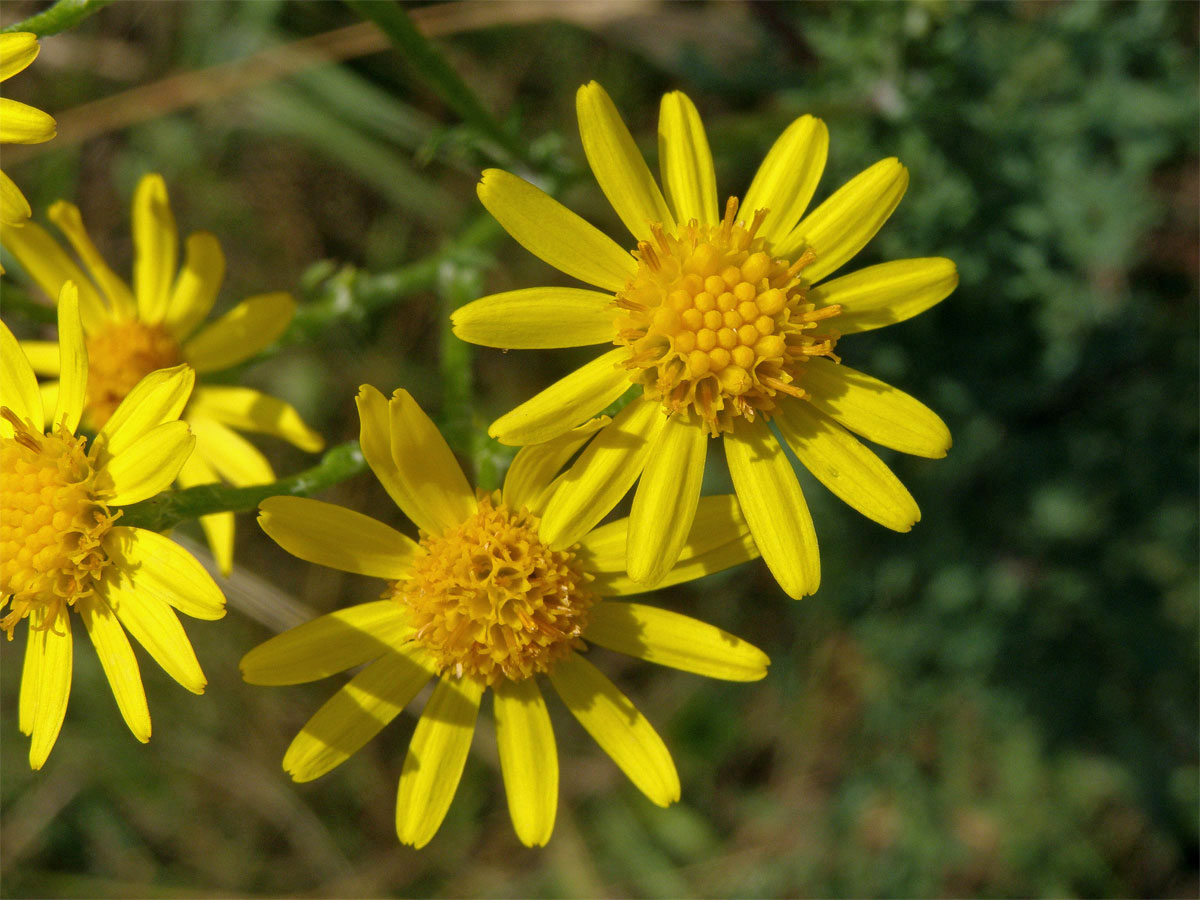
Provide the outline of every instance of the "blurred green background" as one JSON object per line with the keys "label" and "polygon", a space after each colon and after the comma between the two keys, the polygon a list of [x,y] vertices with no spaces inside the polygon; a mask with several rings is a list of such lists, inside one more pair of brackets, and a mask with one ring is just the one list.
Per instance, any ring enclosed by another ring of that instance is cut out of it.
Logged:
{"label": "blurred green background", "polygon": [[[381,583],[295,563],[243,516],[226,620],[187,626],[211,685],[201,698],[185,693],[151,663],[143,666],[155,737],[142,747],[125,731],[92,650],[80,642],[68,721],[45,770],[31,774],[15,718],[23,638],[5,647],[2,666],[0,889],[5,897],[434,896],[1196,896],[1198,855],[1197,52],[1196,3],[547,3],[411,4],[406,8],[522,149],[517,163],[454,113],[421,71],[391,49],[347,7],[333,2],[115,2],[70,31],[44,40],[41,58],[3,89],[56,115],[60,138],[36,148],[4,148],[4,163],[43,221],[52,200],[73,198],[114,269],[130,272],[129,195],[143,172],[164,173],[181,231],[213,230],[230,260],[221,309],[250,294],[287,288],[312,305],[453,246],[437,280],[317,327],[238,376],[291,400],[334,443],[356,437],[356,386],[408,387],[478,462],[502,465],[506,457],[479,437],[490,421],[589,355],[452,349],[473,362],[474,390],[443,357],[441,321],[460,293],[567,282],[494,229],[476,230],[468,250],[455,243],[482,212],[472,189],[483,167],[500,164],[539,178],[571,207],[615,236],[623,232],[585,166],[574,119],[574,90],[592,78],[607,87],[653,164],[658,98],[672,88],[688,92],[705,117],[722,195],[742,192],[773,139],[798,114],[820,115],[831,129],[830,161],[816,200],[877,159],[897,155],[911,170],[911,187],[895,216],[848,269],[893,258],[944,255],[958,262],[962,285],[947,301],[910,322],[842,342],[843,359],[914,394],[943,414],[956,440],[945,461],[885,455],[922,506],[923,522],[902,536],[862,519],[801,472],[821,543],[824,582],[815,597],[789,602],[758,563],[658,594],[655,601],[713,622],[763,646],[774,662],[764,683],[727,685],[593,651],[663,734],[681,770],[683,801],[667,811],[651,806],[557,704],[552,704],[563,772],[557,832],[545,851],[521,848],[508,823],[488,707],[447,822],[422,852],[399,846],[393,828],[396,783],[414,719],[405,715],[346,764],[313,784],[292,785],[279,766],[286,744],[339,681],[285,689],[243,686],[236,661],[278,627],[378,595]],[[399,514],[367,474],[322,496],[399,525]],[[32,334],[19,271],[5,281],[6,322]],[[311,465],[313,458],[263,439],[280,475]],[[44,6],[12,0],[0,12],[6,26]],[[713,465],[706,488],[727,488],[723,465]]]}

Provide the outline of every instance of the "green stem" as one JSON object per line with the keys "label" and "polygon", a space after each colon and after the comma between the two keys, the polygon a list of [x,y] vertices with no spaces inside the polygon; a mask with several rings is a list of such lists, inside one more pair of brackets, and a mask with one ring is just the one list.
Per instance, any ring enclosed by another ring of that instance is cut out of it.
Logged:
{"label": "green stem", "polygon": [[109,4],[113,0],[59,0],[51,8],[21,21],[0,29],[1,33],[24,32],[31,32],[42,38],[59,33],[74,26],[87,17]]}
{"label": "green stem", "polygon": [[439,270],[439,372],[442,388],[441,429],[450,446],[460,453],[472,455],[475,431],[472,377],[473,357],[472,346],[453,334],[450,315],[463,304],[479,297],[482,293],[482,279],[477,268],[460,265],[447,260]]}
{"label": "green stem", "polygon": [[200,485],[187,489],[167,492],[124,508],[118,523],[124,526],[139,527],[161,532],[183,522],[203,515],[220,512],[246,512],[255,509],[262,500],[275,495],[310,496],[364,471],[366,464],[357,441],[350,441],[330,449],[316,466],[269,484],[238,488],[217,484]]}

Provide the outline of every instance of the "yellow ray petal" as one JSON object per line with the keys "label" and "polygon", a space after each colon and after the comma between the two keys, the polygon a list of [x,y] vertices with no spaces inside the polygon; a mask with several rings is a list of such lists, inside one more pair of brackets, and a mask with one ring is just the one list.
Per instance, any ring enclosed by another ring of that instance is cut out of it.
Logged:
{"label": "yellow ray petal", "polygon": [[34,681],[36,693],[32,702],[32,736],[29,759],[31,768],[37,770],[43,766],[58,737],[65,715],[71,684],[73,665],[71,624],[67,606],[61,605],[56,619],[50,627],[30,630],[27,653],[33,653],[36,675]]}
{"label": "yellow ray petal", "polygon": [[87,630],[125,722],[137,740],[145,744],[151,736],[151,722],[139,666],[124,630],[115,615],[103,601],[93,596],[80,599],[75,606]]}
{"label": "yellow ray petal", "polygon": [[44,624],[49,608],[44,605],[35,605],[30,611],[27,623],[28,627],[26,649],[24,656],[19,695],[18,721],[20,733],[32,736],[34,718],[39,688],[38,680],[40,676],[43,651],[42,645],[34,638],[35,633],[39,632]]}
{"label": "yellow ray petal", "polygon": [[551,836],[555,821],[558,796],[558,760],[555,739],[546,704],[533,677],[517,682],[502,680],[493,690],[497,742],[510,815],[518,838],[527,846],[544,846]]}
{"label": "yellow ray petal", "polygon": [[118,318],[131,319],[136,317],[136,306],[131,289],[107,264],[95,246],[85,228],[79,208],[73,204],[60,200],[49,207],[48,216],[63,233],[88,270],[92,278],[106,298]]}
{"label": "yellow ray petal", "polygon": [[562,467],[593,434],[612,420],[606,416],[600,416],[543,443],[525,446],[516,454],[505,476],[503,487],[503,502],[516,511],[525,506],[536,515],[542,515],[556,475]]}
{"label": "yellow ray petal", "polygon": [[244,680],[251,684],[270,685],[290,685],[318,680],[383,656],[409,639],[413,630],[407,623],[398,604],[392,600],[379,600],[342,609],[319,617],[274,637],[248,652],[239,663]]}
{"label": "yellow ray petal", "polygon": [[6,80],[24,69],[33,62],[41,49],[36,34],[28,32],[13,32],[0,35],[0,81]]}
{"label": "yellow ray petal", "polygon": [[593,417],[619,398],[630,386],[629,374],[619,365],[629,356],[627,348],[619,347],[605,353],[561,379],[493,422],[488,433],[502,443],[517,446],[544,442]]}
{"label": "yellow ray petal", "polygon": [[602,232],[533,185],[503,170],[486,169],[476,190],[482,204],[508,233],[530,252],[558,270],[589,284],[611,291],[622,290],[636,271],[636,262],[631,254]]}
{"label": "yellow ray petal", "polygon": [[19,227],[0,225],[0,243],[15,256],[23,269],[51,300],[58,299],[64,282],[73,281],[79,290],[80,312],[85,333],[92,334],[99,330],[110,317],[109,311],[91,281],[50,235],[36,223],[28,222]]}
{"label": "yellow ray petal", "polygon": [[472,740],[483,687],[471,678],[454,679],[444,676],[439,682],[418,723],[401,772],[397,797],[396,826],[400,841],[420,849],[429,842],[440,826],[457,789]]}
{"label": "yellow ray petal", "polygon": [[572,347],[612,342],[615,334],[613,296],[595,291],[560,287],[537,287],[491,295],[466,304],[451,314],[454,332],[460,339],[480,345],[505,349],[534,349]]}
{"label": "yellow ray petal", "polygon": [[32,213],[29,203],[15,183],[4,173],[0,170],[0,225],[7,226],[23,226],[30,217]]}
{"label": "yellow ray petal", "polygon": [[119,571],[114,573],[107,573],[101,589],[104,599],[130,634],[147,652],[163,670],[187,690],[197,694],[203,693],[207,682],[188,638],[175,612],[166,601],[142,589],[137,582],[139,573]]}
{"label": "yellow ray petal", "polygon": [[[653,588],[659,588],[699,578],[758,557],[759,552],[734,495],[715,495],[700,498],[691,530],[675,565]],[[581,539],[579,551],[586,570],[595,577],[590,587],[602,597],[642,593],[650,589],[646,584],[636,582],[626,575],[626,556],[628,519],[621,519],[594,529]]]}
{"label": "yellow ray petal", "polygon": [[243,437],[221,423],[205,416],[188,415],[187,421],[196,437],[196,454],[202,456],[219,476],[233,485],[238,487],[271,483],[275,480],[275,474],[266,457]]}
{"label": "yellow ray petal", "polygon": [[56,426],[61,423],[70,433],[74,433],[81,417],[86,394],[88,366],[88,359],[79,312],[78,291],[73,282],[66,282],[59,297],[58,308],[59,341],[60,349],[60,384],[52,423]]}
{"label": "yellow ray petal", "polygon": [[435,674],[433,666],[424,652],[414,649],[386,654],[371,663],[340,689],[312,716],[289,746],[283,758],[283,767],[297,783],[311,781],[344,762],[394,719]]}
{"label": "yellow ray petal", "polygon": [[202,415],[238,430],[264,433],[282,438],[302,450],[318,453],[324,446],[324,438],[305,424],[297,411],[285,401],[250,388],[230,386],[203,386],[196,389],[189,408],[189,414]]}
{"label": "yellow ray petal", "polygon": [[557,692],[574,716],[636,786],[655,804],[666,807],[680,798],[680,786],[677,771],[664,743],[650,723],[612,682],[578,653],[573,653],[551,669],[550,679]]}
{"label": "yellow ray petal", "polygon": [[164,319],[169,301],[171,287],[175,279],[178,249],[178,234],[174,217],[170,208],[164,179],[159,174],[146,174],[139,183],[133,199],[132,222],[135,253],[134,266],[134,289],[140,319],[149,324],[158,324]]}
{"label": "yellow ray petal", "polygon": [[[24,353],[7,325],[0,321],[0,405],[8,407],[22,420],[28,419],[39,434],[45,431],[44,411],[36,377]],[[0,435],[12,436],[12,425],[5,420],[0,420]]]}
{"label": "yellow ray petal", "polygon": [[303,560],[343,571],[391,580],[406,577],[419,548],[416,542],[385,524],[367,516],[334,504],[301,497],[278,496],[264,500],[260,506],[258,521],[263,530],[286,551]]}
{"label": "yellow ray petal", "polygon": [[639,241],[651,239],[651,224],[661,222],[668,234],[676,231],[676,223],[643,157],[610,97],[598,83],[592,82],[577,90],[576,106],[582,143],[591,168],[603,192],[632,235]]}
{"label": "yellow ray petal", "polygon": [[871,330],[906,320],[937,304],[954,290],[958,283],[957,268],[951,260],[943,258],[922,258],[893,261],[869,267],[823,283],[809,292],[808,300],[821,307],[837,304],[843,308],[835,323],[838,331],[844,334]]}
{"label": "yellow ray petal", "polygon": [[110,457],[98,469],[102,484],[110,493],[106,500],[112,505],[127,505],[149,498],[169,487],[195,446],[195,439],[186,422],[174,421],[165,423],[149,431],[119,454]]}
{"label": "yellow ray petal", "polygon": [[40,375],[57,377],[60,369],[60,360],[59,345],[57,341],[40,341],[24,340],[20,342],[20,346],[35,374]]}
{"label": "yellow ray petal", "polygon": [[940,458],[945,456],[952,443],[949,429],[936,413],[906,393],[866,374],[822,359],[814,359],[809,362],[803,382],[808,394],[805,399],[848,429],[878,444],[906,453],[929,458]]}
{"label": "yellow ray petal", "polygon": [[[233,549],[236,524],[234,514],[229,512],[200,516],[199,521],[215,562],[221,574],[227,577],[232,572],[233,562]],[[215,470],[202,459],[198,451],[194,451],[187,459],[176,477],[176,483],[179,488],[184,489],[198,485],[219,483],[220,479]]]}
{"label": "yellow ray petal", "polygon": [[248,298],[192,337],[183,346],[183,356],[200,373],[220,371],[249,359],[271,344],[286,330],[295,312],[295,301],[289,294],[278,292]]}
{"label": "yellow ray petal", "polygon": [[794,120],[772,146],[755,175],[741,205],[741,219],[749,223],[757,210],[766,208],[769,212],[758,232],[770,241],[777,241],[793,229],[807,207],[815,191],[825,166],[829,141],[828,128],[822,120],[806,115]]}
{"label": "yellow ray petal", "polygon": [[907,532],[920,518],[919,508],[907,489],[879,458],[845,430],[803,401],[788,400],[781,404],[776,419],[781,432],[798,458],[812,474],[842,500],[869,518],[893,530]]}
{"label": "yellow ray petal", "polygon": [[756,681],[766,676],[769,658],[758,648],[716,627],[687,616],[643,604],[605,601],[591,609],[588,627],[584,636],[587,641],[651,662],[714,678],[735,681]]}
{"label": "yellow ray petal", "polygon": [[169,538],[149,530],[123,526],[114,526],[104,540],[104,548],[117,569],[134,573],[137,591],[162,600],[186,615],[211,621],[220,618],[225,614],[225,597],[213,579],[195,557]]}
{"label": "yellow ray petal", "polygon": [[642,472],[647,456],[666,420],[659,404],[639,397],[630,403],[614,417],[611,423],[599,431],[574,464],[564,473],[543,517],[539,532],[541,540],[555,547],[568,547],[576,542],[609,513],[632,486]]}
{"label": "yellow ray petal", "polygon": [[191,367],[182,364],[172,368],[153,371],[136,384],[119,405],[97,435],[96,450],[102,460],[121,454],[153,429],[165,423],[177,420],[188,400],[195,380],[195,374]]}
{"label": "yellow ray petal", "polygon": [[795,473],[782,448],[762,419],[753,422],[739,421],[737,430],[725,434],[724,445],[728,464],[740,505],[764,560],[779,584],[788,595],[796,599],[816,591],[820,580],[820,564],[815,530]]}
{"label": "yellow ray petal", "polygon": [[41,110],[23,103],[5,98],[0,98],[0,143],[35,144],[47,141],[56,136],[56,124],[54,118]]}
{"label": "yellow ray petal", "polygon": [[185,245],[185,259],[172,290],[163,324],[172,336],[181,341],[187,338],[207,316],[214,304],[225,274],[225,258],[217,238],[209,232],[195,232],[187,237]]}
{"label": "yellow ray petal", "polygon": [[628,573],[633,580],[649,585],[658,583],[675,564],[690,532],[699,499],[709,438],[698,417],[689,411],[667,417],[649,453],[634,498],[630,517],[628,548]]}
{"label": "yellow ray petal", "polygon": [[664,95],[660,107],[658,138],[660,172],[668,201],[677,221],[683,223],[694,219],[703,224],[716,224],[718,220],[717,187],[712,157],[701,118],[692,101],[683,92],[675,91]]}
{"label": "yellow ray petal", "polygon": [[411,520],[427,532],[436,533],[457,526],[477,511],[477,504],[474,494],[451,450],[434,424],[407,391],[397,388],[389,403],[389,418],[391,453],[399,482],[405,496],[401,508]]}
{"label": "yellow ray petal", "polygon": [[803,270],[802,275],[808,283],[814,283],[837,269],[864,247],[883,225],[900,202],[908,185],[908,170],[893,157],[877,163],[846,183],[799,223],[775,248],[776,255],[794,259],[804,249],[812,249],[817,260]]}

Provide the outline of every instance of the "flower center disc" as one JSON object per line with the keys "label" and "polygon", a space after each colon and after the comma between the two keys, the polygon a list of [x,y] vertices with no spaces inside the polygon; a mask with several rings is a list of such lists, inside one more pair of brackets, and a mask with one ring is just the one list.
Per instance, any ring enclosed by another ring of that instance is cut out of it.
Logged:
{"label": "flower center disc", "polygon": [[13,437],[0,437],[0,607],[11,603],[10,611],[0,622],[11,640],[15,625],[36,603],[57,606],[91,594],[110,560],[100,544],[115,520],[104,503],[96,499],[96,474],[84,451],[86,439],[75,437],[61,427],[53,434],[37,435],[6,406],[0,412],[16,429]]}
{"label": "flower center disc", "polygon": [[800,398],[805,393],[798,385],[804,362],[811,356],[832,356],[838,334],[816,335],[817,323],[841,312],[836,305],[817,310],[807,299],[798,273],[815,258],[809,251],[793,262],[772,258],[766,240],[756,234],[767,212],[759,209],[749,226],[735,220],[738,199],[730,197],[721,223],[703,226],[693,220],[671,236],[658,223],[652,227],[654,242],[641,241],[635,254],[639,261],[637,271],[625,289],[616,294],[616,305],[625,312],[617,318],[617,343],[631,349],[625,366],[636,371],[632,380],[643,385],[645,396],[661,402],[669,414],[694,409],[712,435],[732,429],[736,417],[770,416],[778,392]]}
{"label": "flower center disc", "polygon": [[525,509],[513,514],[496,493],[480,495],[477,512],[461,525],[440,535],[422,534],[420,553],[408,578],[395,583],[388,593],[408,609],[417,638],[432,654],[441,671],[451,670],[491,685],[505,678],[518,681],[548,670],[573,649],[582,648],[580,637],[587,622],[587,612],[597,599],[586,587],[588,579],[571,552],[550,550],[537,538],[539,519]]}
{"label": "flower center disc", "polygon": [[135,320],[108,322],[102,330],[86,339],[89,368],[85,406],[87,423],[92,430],[97,431],[104,426],[122,400],[143,377],[156,370],[173,367],[183,361],[179,344],[161,324],[151,325]]}

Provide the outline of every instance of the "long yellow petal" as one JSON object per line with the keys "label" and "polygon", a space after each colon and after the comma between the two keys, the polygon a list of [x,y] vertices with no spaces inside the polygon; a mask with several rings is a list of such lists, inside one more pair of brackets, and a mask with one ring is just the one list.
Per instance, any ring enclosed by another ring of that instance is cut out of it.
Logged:
{"label": "long yellow petal", "polygon": [[174,609],[162,598],[142,589],[138,572],[118,571],[106,574],[101,591],[104,599],[130,634],[167,674],[192,693],[202,694],[207,683],[191,644]]}
{"label": "long yellow petal", "polygon": [[489,435],[508,445],[524,445],[544,442],[595,416],[620,397],[630,386],[629,374],[620,365],[627,357],[629,351],[622,346],[605,353],[561,379],[504,415],[496,419],[489,428]]}
{"label": "long yellow petal", "polygon": [[73,644],[70,618],[67,605],[61,605],[56,620],[47,628],[30,628],[27,653],[34,653],[33,667],[36,671],[34,682],[36,691],[32,704],[32,736],[29,759],[31,768],[37,770],[43,766],[56,741],[64,720],[71,685],[73,666]]}
{"label": "long yellow petal", "polygon": [[937,414],[908,394],[888,384],[847,366],[820,359],[809,360],[803,383],[809,395],[804,399],[848,429],[880,445],[914,455],[930,458],[944,458],[952,443],[949,429]]}
{"label": "long yellow petal", "polygon": [[20,733],[32,736],[39,687],[38,681],[41,673],[42,646],[34,637],[37,632],[41,631],[49,611],[49,607],[42,605],[35,605],[30,611],[27,621],[28,626],[26,649],[24,656],[19,694],[18,720]]}
{"label": "long yellow petal", "polygon": [[60,354],[58,341],[45,341],[21,340],[20,346],[35,374],[39,375],[57,377],[60,369]]}
{"label": "long yellow petal", "polygon": [[295,314],[295,301],[288,293],[277,292],[248,298],[186,341],[182,348],[184,358],[200,373],[220,371],[249,359],[274,342],[287,328]]}
{"label": "long yellow petal", "polygon": [[[24,226],[32,213],[30,205],[17,185],[4,173],[0,170],[0,226]],[[0,267],[0,274],[4,273]]]}
{"label": "long yellow petal", "polygon": [[195,446],[195,438],[185,421],[166,422],[152,429],[120,453],[109,458],[98,470],[102,486],[112,493],[106,498],[108,503],[120,506],[138,502],[159,493],[169,487]]}
{"label": "long yellow petal", "polygon": [[611,601],[603,601],[591,610],[585,640],[654,663],[714,678],[735,681],[756,681],[766,676],[769,659],[760,649],[716,627],[687,616],[643,604]]}
{"label": "long yellow petal", "polygon": [[388,653],[371,663],[340,689],[310,718],[285,752],[282,766],[297,783],[310,781],[330,771],[354,754],[397,716],[435,674],[433,665],[422,651],[415,649],[411,651]]}
{"label": "long yellow petal", "polygon": [[808,300],[821,307],[837,304],[843,309],[834,321],[835,329],[844,334],[871,330],[906,320],[928,309],[948,296],[958,286],[958,274],[954,262],[944,258],[919,258],[893,261],[869,267],[823,283],[809,292]]}
{"label": "long yellow petal", "polygon": [[29,32],[13,32],[0,35],[0,81],[6,80],[24,69],[33,62],[41,49],[36,34]]}
{"label": "long yellow petal", "polygon": [[[28,419],[40,435],[45,429],[44,409],[35,374],[19,344],[6,324],[0,321],[0,405],[7,407],[22,420]],[[0,419],[0,434],[11,436],[13,432],[12,425],[5,420]]]}
{"label": "long yellow petal", "polygon": [[170,334],[178,340],[185,340],[207,316],[213,307],[225,274],[225,258],[217,238],[209,232],[194,232],[186,238],[184,263],[173,286],[163,324]]}
{"label": "long yellow petal", "polygon": [[739,421],[737,430],[725,434],[724,445],[728,464],[740,505],[763,558],[782,589],[795,599],[816,592],[820,579],[820,564],[815,530],[795,473],[782,448],[762,419],[753,422]]}
{"label": "long yellow petal", "polygon": [[104,537],[104,549],[117,569],[135,574],[138,591],[162,600],[186,615],[196,619],[218,619],[225,615],[225,596],[217,584],[195,557],[168,537],[146,529],[116,525]]}
{"label": "long yellow petal", "polygon": [[389,417],[391,452],[400,485],[406,497],[400,508],[419,526],[429,533],[439,533],[447,528],[456,527],[476,512],[477,504],[474,494],[454,455],[435,425],[406,390],[396,389],[389,403]]}
{"label": "long yellow petal", "polygon": [[518,838],[527,846],[544,846],[551,836],[555,822],[558,796],[558,758],[553,730],[546,705],[534,678],[521,681],[503,680],[496,685],[493,692],[497,744],[511,819]]}
{"label": "long yellow petal", "polygon": [[758,209],[769,210],[758,233],[772,241],[777,241],[793,229],[811,200],[825,167],[829,141],[828,128],[822,120],[806,115],[794,120],[775,142],[759,167],[741,205],[741,219],[749,223]]}
{"label": "long yellow petal", "polygon": [[206,416],[188,415],[186,420],[196,438],[196,454],[201,455],[222,478],[237,487],[265,484],[275,481],[275,474],[266,457],[246,439],[223,424]]}
{"label": "long yellow petal", "polygon": [[268,685],[288,685],[315,681],[383,656],[409,639],[413,631],[402,614],[401,608],[394,600],[379,600],[346,608],[321,616],[274,637],[248,652],[239,663],[244,680],[251,684]]}
{"label": "long yellow petal", "polygon": [[633,580],[649,585],[658,583],[675,564],[691,530],[701,490],[709,438],[707,432],[693,412],[668,416],[648,456],[632,503],[628,541],[628,573]]}
{"label": "long yellow petal", "polygon": [[803,401],[789,400],[780,405],[776,421],[782,434],[802,464],[838,497],[867,517],[893,530],[907,532],[920,518],[919,508],[907,489],[880,459],[844,429]]}
{"label": "long yellow petal", "polygon": [[636,271],[636,262],[632,255],[605,234],[533,185],[503,170],[486,169],[476,190],[482,204],[508,233],[531,253],[565,274],[609,291],[622,290]]}
{"label": "long yellow petal", "polygon": [[260,503],[259,525],[277,543],[291,554],[303,560],[343,571],[391,580],[406,577],[419,548],[416,542],[387,525],[361,513],[333,504],[302,497],[276,496]]}
{"label": "long yellow petal", "polygon": [[805,249],[812,249],[817,260],[802,270],[802,275],[810,283],[814,283],[837,269],[862,249],[884,224],[898,205],[908,185],[908,170],[893,157],[877,163],[849,181],[800,222],[775,248],[775,254],[792,259]]}
{"label": "long yellow petal", "polygon": [[163,424],[177,420],[188,400],[195,380],[195,373],[189,366],[182,364],[169,369],[155,370],[139,381],[121,402],[97,435],[96,447],[102,459],[121,454],[153,429]]}
{"label": "long yellow petal", "polygon": [[611,342],[615,336],[613,295],[587,290],[562,287],[537,287],[490,295],[466,304],[451,314],[454,333],[462,340],[485,346],[507,349],[538,349],[582,346]]}
{"label": "long yellow petal", "polygon": [[578,541],[614,508],[641,474],[648,454],[666,420],[659,404],[638,397],[617,414],[609,425],[601,430],[562,477],[543,518],[539,532],[542,540],[555,547],[567,547]]}
{"label": "long yellow petal", "polygon": [[148,173],[140,181],[135,191],[132,210],[132,224],[135,254],[133,276],[139,319],[149,324],[158,324],[164,319],[169,301],[171,287],[175,279],[178,249],[178,234],[174,217],[170,208],[165,183],[161,175]]}
{"label": "long yellow petal", "polygon": [[[233,512],[224,512],[200,516],[199,521],[215,561],[221,574],[227,577],[232,572],[233,562],[233,548],[236,524]],[[201,456],[198,449],[190,455],[176,476],[176,484],[180,489],[184,489],[204,484],[215,484],[220,482],[220,478],[216,472]]]}
{"label": "long yellow petal", "polygon": [[608,416],[601,416],[585,423],[546,442],[525,446],[516,454],[505,476],[502,495],[504,503],[516,511],[525,506],[536,515],[541,516],[545,508],[545,501],[549,499],[555,477],[563,466],[594,433],[612,421]]}
{"label": "long yellow petal", "polygon": [[263,433],[282,438],[302,450],[318,453],[325,445],[321,435],[306,425],[298,412],[291,405],[280,399],[250,388],[231,386],[202,386],[195,389],[188,415],[203,415],[238,430]]}
{"label": "long yellow petal", "polygon": [[[700,497],[691,531],[675,565],[653,588],[659,588],[692,580],[756,558],[759,552],[734,494]],[[605,524],[591,531],[581,539],[579,553],[588,572],[595,577],[590,587],[598,594],[604,597],[643,593],[650,589],[646,584],[634,581],[626,573],[628,518]]]}
{"label": "long yellow petal", "polygon": [[716,224],[718,220],[717,186],[712,156],[701,118],[692,101],[683,92],[675,91],[664,95],[661,102],[658,130],[659,161],[661,176],[667,199],[677,221],[684,224],[693,219],[702,224]]}
{"label": "long yellow petal", "polygon": [[53,117],[41,110],[23,103],[5,98],[0,98],[0,143],[35,144],[51,140],[56,134],[56,124]]}
{"label": "long yellow petal", "polygon": [[91,239],[84,224],[79,208],[73,204],[60,200],[53,204],[48,211],[48,216],[62,232],[87,268],[90,275],[108,301],[116,317],[124,319],[136,318],[136,306],[131,289],[107,264]]}
{"label": "long yellow petal", "polygon": [[610,97],[598,83],[590,82],[577,90],[576,106],[582,143],[591,168],[603,192],[632,235],[639,241],[651,239],[651,224],[660,222],[668,233],[676,231],[676,223],[643,157]]}
{"label": "long yellow petal", "polygon": [[66,282],[63,286],[58,303],[58,315],[60,358],[60,384],[52,423],[56,426],[61,424],[73,435],[82,415],[87,385],[88,359],[79,312],[78,291],[73,282]]}
{"label": "long yellow petal", "polygon": [[483,688],[472,678],[455,679],[447,676],[440,680],[416,727],[401,773],[397,797],[396,826],[400,841],[420,849],[431,840],[444,818],[458,786],[471,743]]}
{"label": "long yellow petal", "polygon": [[89,278],[46,231],[34,222],[27,222],[19,227],[0,225],[0,243],[11,252],[28,275],[52,301],[60,296],[63,283],[73,281],[79,290],[80,312],[85,332],[91,335],[101,329],[110,316],[107,307]]}
{"label": "long yellow petal", "polygon": [[653,803],[666,807],[680,798],[680,781],[669,751],[651,724],[610,680],[578,653],[572,653],[553,668],[549,674],[552,684],[570,711],[615,763]]}
{"label": "long yellow petal", "polygon": [[112,610],[101,600],[93,596],[81,599],[75,605],[94,646],[123,718],[135,738],[144,744],[151,737],[151,722],[139,666],[124,630]]}

